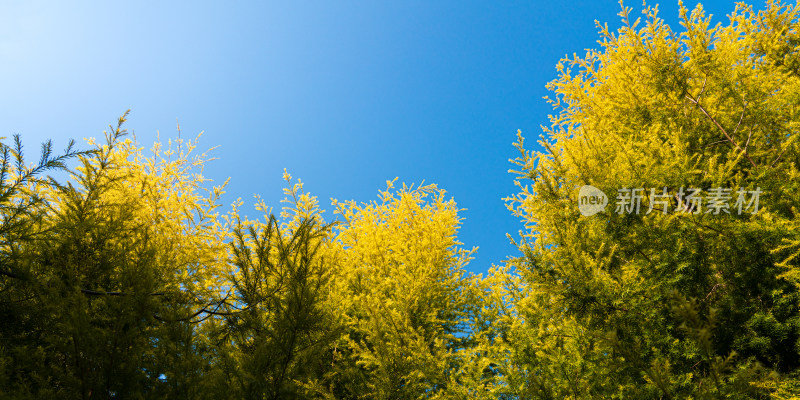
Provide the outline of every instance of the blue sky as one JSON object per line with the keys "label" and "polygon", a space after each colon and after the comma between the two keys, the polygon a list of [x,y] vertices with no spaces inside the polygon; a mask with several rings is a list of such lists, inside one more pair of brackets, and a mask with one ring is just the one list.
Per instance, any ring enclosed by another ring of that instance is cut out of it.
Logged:
{"label": "blue sky", "polygon": [[[20,133],[33,158],[37,144],[51,137],[59,148],[71,138],[101,137],[103,129],[127,109],[132,109],[127,126],[148,149],[159,131],[162,139],[176,136],[176,119],[185,137],[204,131],[200,148],[219,146],[205,174],[219,183],[231,176],[225,203],[240,197],[249,204],[257,193],[278,210],[280,206],[283,168],[304,181],[306,189],[319,197],[325,209],[331,210],[329,199],[369,201],[394,177],[405,183],[437,183],[465,209],[459,239],[468,247],[481,247],[468,269],[481,273],[517,251],[505,238],[523,227],[505,208],[502,198],[515,192],[508,159],[517,156],[512,145],[518,128],[533,142],[552,111],[544,101],[546,83],[556,77],[555,65],[562,56],[598,47],[594,19],[619,27],[617,1],[544,1],[262,2],[44,2],[11,0],[0,2],[0,137]],[[734,8],[733,0],[702,3],[718,23]],[[677,30],[678,2],[661,2],[661,15]],[[627,2],[638,13],[641,2]]]}

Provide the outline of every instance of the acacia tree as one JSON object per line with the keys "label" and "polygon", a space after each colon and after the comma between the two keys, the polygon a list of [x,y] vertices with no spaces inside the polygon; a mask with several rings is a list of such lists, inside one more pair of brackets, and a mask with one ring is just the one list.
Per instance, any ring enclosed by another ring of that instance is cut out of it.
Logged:
{"label": "acacia tree", "polygon": [[[761,12],[739,3],[726,24],[713,26],[700,5],[691,12],[680,4],[682,30],[676,33],[659,18],[657,7],[646,7],[644,21],[629,19],[629,7],[620,12],[624,25],[617,33],[600,26],[602,48],[558,63],[559,78],[547,85],[554,95],[550,102],[556,111],[540,142],[542,151],[528,151],[520,133],[517,157],[519,194],[509,199],[508,207],[528,225],[520,247],[526,256],[514,263],[523,287],[515,290],[507,281],[498,281],[498,289],[516,293],[513,312],[506,313],[502,330],[508,338],[499,344],[511,350],[494,354],[510,395],[526,398],[766,398],[793,398],[799,391],[800,339],[797,208],[800,201],[798,162],[800,67],[800,7],[769,1]],[[698,188],[711,195],[715,187],[731,189],[729,213],[691,207],[680,188]],[[592,185],[608,195],[611,204],[601,213],[589,217],[579,214],[578,193],[583,185]],[[620,206],[626,188],[655,188],[643,195],[641,213]],[[736,212],[737,191],[760,191],[760,208]]]}

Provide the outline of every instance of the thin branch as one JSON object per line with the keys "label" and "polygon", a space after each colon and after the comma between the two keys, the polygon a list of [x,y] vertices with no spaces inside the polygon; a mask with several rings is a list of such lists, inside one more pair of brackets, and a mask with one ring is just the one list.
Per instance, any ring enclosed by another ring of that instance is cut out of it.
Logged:
{"label": "thin branch", "polygon": [[712,294],[714,294],[719,287],[724,286],[724,284],[718,283],[714,285],[710,291],[705,297],[703,301],[707,301]]}
{"label": "thin branch", "polygon": [[725,140],[721,140],[714,142],[713,142],[704,146],[703,147],[703,148],[715,145],[722,143],[727,143],[728,141],[724,139]]}
{"label": "thin branch", "polygon": [[704,80],[700,91],[696,97],[697,101],[699,101],[700,97],[704,92],[706,88],[707,78],[708,77],[704,77]]}
{"label": "thin branch", "polygon": [[24,280],[25,279],[21,276],[9,271],[1,270],[0,268],[0,275],[1,275],[16,279],[20,279]]}
{"label": "thin branch", "polygon": [[[158,320],[164,322],[170,322],[189,321],[193,323],[199,323],[204,321],[212,316],[229,316],[237,313],[226,311],[218,311],[223,304],[227,304],[227,300],[230,296],[231,292],[229,290],[225,297],[220,300],[212,300],[204,307],[188,316],[174,319],[163,318],[157,315],[153,316]],[[204,317],[197,321],[190,321],[194,318],[205,313]],[[209,307],[215,304],[217,305],[213,309],[209,309]]]}
{"label": "thin branch", "polygon": [[649,264],[653,265],[653,263],[650,257],[647,256],[641,249],[637,249],[637,252],[647,260]]}
{"label": "thin branch", "polygon": [[[738,130],[743,119],[743,117],[746,111],[746,107],[747,107],[746,103],[743,98],[743,109],[738,122],[732,134],[734,136],[735,136]],[[747,147],[747,145],[745,145],[745,150]],[[751,130],[751,135],[752,133],[752,128]],[[748,144],[749,142],[749,137],[748,139]]]}
{"label": "thin branch", "polygon": [[786,146],[781,152],[777,158],[772,162],[770,166],[771,168],[775,166],[775,165],[780,159],[784,153],[785,153],[789,146]]}
{"label": "thin branch", "polygon": [[[736,142],[727,132],[715,118],[709,114],[705,108],[699,103],[699,94],[697,97],[698,99],[693,98],[687,94],[685,97],[697,106],[719,129],[724,135],[729,142],[734,145],[737,149],[743,153],[746,158],[751,164],[753,167],[757,168],[757,166],[745,149],[742,149]],[[705,81],[704,83],[704,89],[705,87]]]}
{"label": "thin branch", "polygon": [[749,134],[748,133],[748,138],[744,148],[746,153],[750,142],[753,131],[751,127]]}
{"label": "thin branch", "polygon": [[[80,291],[85,294],[89,295],[98,296],[127,296],[131,294],[124,292],[116,292],[98,291],[86,289],[81,289]],[[150,293],[146,296],[163,296],[167,294],[159,291],[155,293]]]}

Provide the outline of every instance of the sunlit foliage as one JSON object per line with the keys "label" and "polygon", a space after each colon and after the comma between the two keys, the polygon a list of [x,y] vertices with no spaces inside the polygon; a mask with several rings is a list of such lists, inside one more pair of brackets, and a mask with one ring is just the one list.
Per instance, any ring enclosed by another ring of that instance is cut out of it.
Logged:
{"label": "sunlit foliage", "polygon": [[[548,85],[554,112],[536,148],[518,134],[514,176],[519,189],[506,204],[525,226],[516,240],[521,256],[496,262],[484,277],[465,270],[474,252],[456,238],[462,221],[456,201],[435,185],[397,185],[391,180],[372,202],[333,201],[327,215],[317,198],[285,172],[284,204],[279,214],[257,197],[255,220],[245,216],[241,199],[223,209],[224,183],[215,187],[203,174],[211,154],[197,152],[198,140],[173,139],[147,150],[123,129],[127,113],[98,140],[88,139],[82,151],[72,143],[60,154],[45,142],[37,163],[26,162],[19,137],[0,141],[0,399],[52,398],[323,399],[791,399],[800,397],[800,240],[797,212],[800,197],[798,129],[800,118],[800,7],[769,1],[762,12],[740,3],[725,24],[712,26],[700,6],[691,11],[681,5],[681,31],[665,26],[655,7],[646,7],[641,21],[623,6],[621,30],[600,26],[600,49],[561,60],[557,79]],[[680,188],[760,190],[760,209],[725,213],[686,212],[685,198],[669,195],[654,210],[647,205],[656,195],[645,192],[640,213],[614,209],[619,188],[666,188],[672,195]],[[578,192],[583,185],[593,185],[611,198],[605,210],[589,217],[579,213]],[[45,174],[65,169],[70,177],[62,182]]]}
{"label": "sunlit foliage", "polygon": [[[800,349],[800,322],[796,250],[798,192],[798,100],[800,77],[795,66],[799,8],[770,1],[763,12],[739,4],[726,25],[711,26],[701,7],[691,11],[681,6],[683,32],[674,32],[659,19],[655,6],[644,9],[644,19],[633,21],[628,7],[620,13],[625,24],[618,33],[601,26],[601,49],[563,60],[558,66],[560,77],[547,86],[556,95],[550,100],[556,112],[540,143],[544,150],[530,152],[519,135],[518,181],[521,193],[509,199],[509,208],[527,224],[521,248],[526,255],[517,267],[528,292],[516,305],[521,325],[516,343],[530,349],[513,364],[527,382],[517,393],[523,398],[765,398],[774,387],[777,399],[796,396]],[[675,212],[683,205],[674,195],[680,187],[708,189],[718,187],[763,191],[760,211],[724,214]],[[648,193],[641,213],[619,213],[613,206],[619,188],[666,188],[673,193],[668,212],[647,212]],[[578,189],[587,183],[608,193],[612,204],[599,215],[584,217],[578,213]]]}

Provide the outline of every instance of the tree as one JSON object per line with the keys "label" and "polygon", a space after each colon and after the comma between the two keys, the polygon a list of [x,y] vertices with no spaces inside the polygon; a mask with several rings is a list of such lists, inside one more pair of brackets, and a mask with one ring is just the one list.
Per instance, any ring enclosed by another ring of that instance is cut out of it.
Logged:
{"label": "tree", "polygon": [[325,398],[437,398],[447,394],[450,375],[462,368],[458,350],[467,345],[469,322],[475,311],[471,279],[462,269],[472,253],[460,248],[455,235],[460,223],[455,202],[445,197],[445,192],[434,185],[393,189],[393,182],[388,182],[388,188],[380,193],[380,200],[361,204],[352,201],[334,204],[344,221],[336,228],[334,241],[329,249],[336,266],[334,297],[345,329],[332,351],[333,370],[315,382],[312,388]]}
{"label": "tree", "polygon": [[[700,5],[691,12],[680,4],[683,32],[674,32],[658,17],[657,7],[646,7],[644,24],[629,19],[630,8],[622,8],[623,27],[615,33],[600,25],[602,48],[558,63],[559,78],[547,86],[556,95],[550,102],[556,111],[540,142],[543,151],[528,151],[520,133],[518,144],[518,194],[508,200],[509,208],[527,224],[520,247],[525,256],[515,264],[524,286],[512,312],[517,325],[508,324],[510,355],[496,355],[508,380],[520,383],[509,390],[523,398],[756,398],[797,396],[800,367],[800,326],[798,274],[798,145],[800,70],[798,7],[770,1],[762,12],[739,3],[726,25],[711,26]],[[732,204],[729,213],[689,212],[681,188],[699,188],[711,197],[715,188],[729,188],[736,202],[738,190],[760,191],[761,205],[756,213],[752,206],[740,215]],[[578,207],[579,188],[590,184],[610,196],[610,207],[591,217],[581,216]],[[644,193],[639,214],[613,205],[625,188],[655,188]]]}
{"label": "tree", "polygon": [[[61,158],[51,159],[49,145],[45,145],[40,165],[31,169],[17,167],[18,175],[6,193],[27,179],[31,184],[19,191],[17,204],[36,205],[27,209],[25,223],[17,223],[3,243],[4,271],[2,302],[5,311],[2,352],[7,394],[16,398],[109,398],[113,397],[175,395],[184,391],[197,376],[198,366],[183,371],[181,391],[164,390],[178,381],[175,369],[203,361],[192,351],[156,359],[158,348],[168,348],[179,323],[189,328],[189,343],[197,339],[191,319],[208,311],[207,301],[218,301],[219,277],[224,275],[227,257],[222,241],[227,233],[213,211],[222,188],[214,188],[205,196],[198,193],[204,178],[189,171],[202,165],[206,157],[188,158],[194,144],[180,141],[163,153],[157,146],[151,158],[144,158],[134,142],[125,138],[124,117],[106,135],[106,143],[86,152],[66,151],[65,156],[78,156],[80,163],[67,184],[31,179],[41,166],[63,166]],[[3,213],[6,220],[15,223],[15,213]]]}
{"label": "tree", "polygon": [[[336,205],[344,220],[325,224],[317,200],[287,175],[286,206],[278,218],[260,199],[256,207],[266,215],[263,223],[239,216],[239,201],[226,216],[216,212],[223,187],[205,188],[205,180],[197,171],[208,159],[207,154],[193,156],[196,142],[170,141],[166,149],[157,144],[148,158],[134,140],[126,139],[125,115],[106,134],[104,145],[90,140],[91,151],[77,152],[70,147],[62,157],[52,157],[47,144],[40,164],[24,168],[20,148],[6,148],[2,179],[14,156],[21,155],[10,181],[0,182],[3,208],[0,296],[0,335],[0,397],[22,398],[316,398],[459,398],[462,369],[475,345],[470,337],[479,305],[478,279],[463,272],[471,253],[462,249],[455,236],[460,222],[455,202],[434,185],[381,191],[381,201],[359,205],[351,201]],[[73,157],[80,161],[66,184],[37,176]]]}
{"label": "tree", "polygon": [[[37,359],[41,354],[30,347],[30,337],[37,334],[36,327],[41,326],[45,320],[36,311],[37,305],[30,301],[37,296],[37,288],[26,284],[34,277],[22,254],[23,244],[37,239],[45,233],[40,229],[46,210],[47,202],[39,192],[39,188],[50,187],[57,183],[50,177],[41,177],[48,171],[66,169],[66,161],[79,156],[88,156],[92,153],[75,150],[72,140],[61,155],[54,156],[51,140],[43,144],[39,162],[32,166],[26,165],[20,136],[16,135],[11,146],[5,143],[0,143],[1,158],[0,163],[0,266],[0,318],[3,322],[0,326],[0,376],[0,386],[12,393],[16,391],[23,393],[29,391],[24,386],[24,380],[31,378],[30,370],[35,368]],[[5,396],[5,390],[0,393],[0,397]]]}
{"label": "tree", "polygon": [[[339,333],[338,320],[330,303],[329,289],[333,270],[332,265],[322,250],[330,240],[331,225],[322,225],[315,201],[302,192],[302,185],[298,183],[287,192],[294,207],[292,212],[284,212],[284,222],[280,223],[274,214],[268,213],[265,222],[242,220],[238,216],[233,230],[232,261],[235,268],[230,277],[232,298],[225,306],[224,325],[218,328],[217,342],[222,349],[230,352],[236,363],[234,382],[221,384],[230,386],[233,398],[262,399],[279,399],[306,398],[306,385],[326,371],[328,352]],[[268,208],[260,201],[258,208],[267,214]],[[287,183],[292,184],[287,174]]]}

